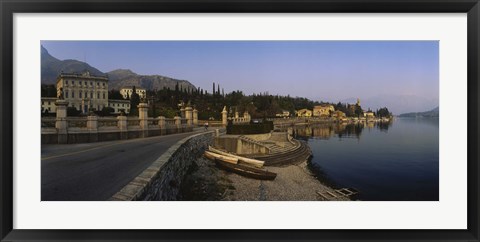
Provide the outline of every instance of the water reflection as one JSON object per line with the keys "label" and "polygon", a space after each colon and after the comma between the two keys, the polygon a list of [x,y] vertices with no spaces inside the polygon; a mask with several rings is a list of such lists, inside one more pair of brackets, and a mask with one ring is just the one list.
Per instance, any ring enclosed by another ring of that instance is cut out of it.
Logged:
{"label": "water reflection", "polygon": [[309,138],[322,139],[329,139],[333,137],[344,138],[355,138],[360,139],[362,132],[366,129],[377,129],[383,132],[388,132],[388,129],[393,125],[393,121],[388,122],[369,122],[347,123],[331,123],[315,124],[299,126],[291,127],[287,129],[284,129],[284,131],[288,131],[292,133],[293,137],[299,139],[308,141]]}
{"label": "water reflection", "polygon": [[333,187],[340,188],[353,188],[359,191],[357,199],[369,201],[438,201],[439,197],[439,130],[438,119],[403,119],[398,118],[391,122],[351,123],[324,123],[320,124],[290,127],[286,129],[298,139],[306,140],[312,151],[313,156],[308,166],[319,180]]}

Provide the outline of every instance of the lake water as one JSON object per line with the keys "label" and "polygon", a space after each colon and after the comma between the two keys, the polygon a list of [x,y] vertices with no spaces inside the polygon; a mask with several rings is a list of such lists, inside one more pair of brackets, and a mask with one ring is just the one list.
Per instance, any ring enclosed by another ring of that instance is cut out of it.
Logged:
{"label": "lake water", "polygon": [[364,125],[358,124],[347,125],[343,124],[326,124],[303,127],[296,127],[295,138],[307,141],[313,152],[313,157],[309,166],[321,181],[337,188],[347,187],[356,189],[360,192],[356,198],[360,200],[379,201],[438,201],[439,197],[439,130],[438,119],[397,119],[390,123],[369,123]]}

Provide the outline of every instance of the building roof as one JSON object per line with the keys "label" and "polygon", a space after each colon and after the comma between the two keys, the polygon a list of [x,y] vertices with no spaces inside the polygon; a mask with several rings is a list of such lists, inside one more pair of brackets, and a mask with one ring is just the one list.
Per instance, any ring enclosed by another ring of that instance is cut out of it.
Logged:
{"label": "building roof", "polygon": [[66,78],[64,77],[73,78],[90,79],[96,79],[101,80],[108,81],[108,75],[104,76],[100,76],[90,75],[89,71],[82,73],[65,73],[63,72],[58,75],[57,80],[61,78]]}
{"label": "building roof", "polygon": [[302,109],[295,111],[298,112],[304,112],[308,111],[312,112],[312,110],[306,109]]}

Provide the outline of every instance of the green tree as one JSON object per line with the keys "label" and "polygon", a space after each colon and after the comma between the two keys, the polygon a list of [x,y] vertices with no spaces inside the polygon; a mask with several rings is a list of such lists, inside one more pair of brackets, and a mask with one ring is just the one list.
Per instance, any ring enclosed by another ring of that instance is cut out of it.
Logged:
{"label": "green tree", "polygon": [[136,92],[136,88],[137,87],[133,86],[132,95],[131,93],[130,100],[130,111],[129,116],[138,116],[138,106],[140,102],[140,98],[138,94]]}
{"label": "green tree", "polygon": [[359,117],[363,116],[363,111],[360,105],[356,104],[355,107],[355,114],[358,118]]}
{"label": "green tree", "polygon": [[120,91],[113,89],[109,91],[108,95],[109,99],[120,100],[124,100],[123,95],[120,94]]}
{"label": "green tree", "polygon": [[379,117],[390,117],[393,115],[389,112],[388,108],[384,107],[385,108],[381,108],[376,112],[376,116]]}
{"label": "green tree", "polygon": [[42,84],[41,87],[41,97],[57,97],[57,91],[55,87],[55,85],[48,85]]}

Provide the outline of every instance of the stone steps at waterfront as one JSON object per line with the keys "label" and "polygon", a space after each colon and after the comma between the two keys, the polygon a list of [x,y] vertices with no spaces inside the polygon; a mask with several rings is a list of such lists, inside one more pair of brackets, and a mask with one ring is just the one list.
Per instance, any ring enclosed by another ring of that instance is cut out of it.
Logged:
{"label": "stone steps at waterfront", "polygon": [[266,166],[283,166],[292,164],[296,164],[304,161],[310,157],[311,153],[310,149],[306,143],[301,141],[297,141],[299,145],[294,149],[283,152],[275,153],[267,155],[257,156],[251,157],[257,159],[264,161]]}

